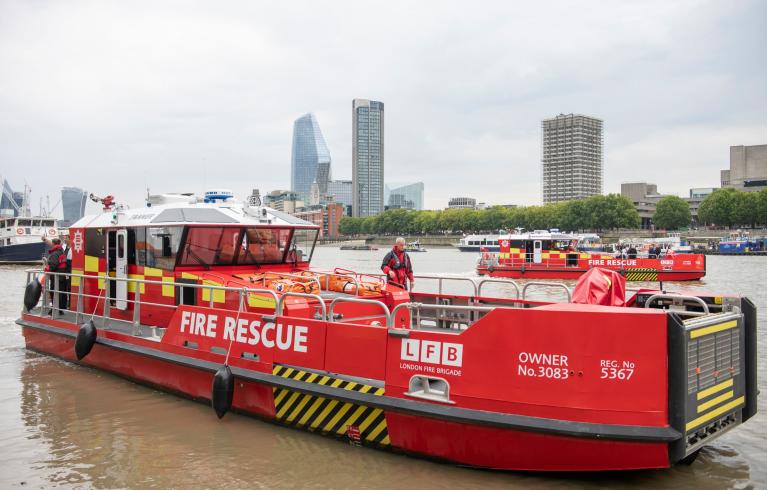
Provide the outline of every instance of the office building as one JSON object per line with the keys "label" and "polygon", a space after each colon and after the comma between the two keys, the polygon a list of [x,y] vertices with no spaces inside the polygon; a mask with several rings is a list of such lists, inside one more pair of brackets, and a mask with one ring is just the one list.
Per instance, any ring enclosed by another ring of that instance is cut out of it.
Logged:
{"label": "office building", "polygon": [[[657,189],[657,185],[644,182],[621,183],[621,195],[631,200],[640,217],[642,229],[654,229],[653,218],[657,208],[657,203],[662,199],[669,195],[660,194]],[[688,204],[693,222],[697,222],[698,216],[698,210],[702,201],[716,189],[714,188],[693,188],[689,190],[689,197],[682,198]]]}
{"label": "office building", "polygon": [[402,208],[406,209],[423,210],[424,194],[424,186],[423,182],[416,182],[414,183],[385,185],[385,199],[386,207],[390,209],[398,209]]}
{"label": "office building", "polygon": [[283,212],[292,214],[303,208],[305,204],[300,195],[296,192],[288,190],[275,190],[264,196],[264,205]]}
{"label": "office building", "polygon": [[600,119],[577,114],[561,114],[553,118],[542,120],[542,162],[543,202],[548,203],[580,199],[603,193],[603,123]]}
{"label": "office building", "polygon": [[68,227],[83,217],[85,212],[85,207],[87,200],[87,193],[85,190],[75,187],[63,187],[61,191],[61,195],[63,214],[63,219],[60,223],[60,226],[64,227]]}
{"label": "office building", "polygon": [[314,114],[307,113],[294,121],[291,164],[291,190],[299,194],[303,200],[308,201],[312,183],[316,181],[322,194],[327,193],[327,184],[331,177],[331,156]]}
{"label": "office building", "polygon": [[757,191],[767,188],[767,145],[757,145],[749,146],[739,145],[730,147],[730,168],[721,171],[721,187],[724,188],[730,187],[745,191]]}
{"label": "office building", "polygon": [[353,216],[375,216],[384,210],[384,103],[363,99],[353,99],[353,153],[352,157],[353,173]]}
{"label": "office building", "polygon": [[454,197],[449,199],[448,208],[450,209],[454,208],[463,209],[461,208],[476,209],[477,207],[477,201],[475,198],[465,197]]}

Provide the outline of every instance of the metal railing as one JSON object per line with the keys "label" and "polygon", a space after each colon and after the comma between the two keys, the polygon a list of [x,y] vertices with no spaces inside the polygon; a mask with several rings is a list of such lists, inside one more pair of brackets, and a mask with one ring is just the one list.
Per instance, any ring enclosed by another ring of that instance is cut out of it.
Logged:
{"label": "metal railing", "polygon": [[509,280],[489,278],[479,280],[477,287],[477,296],[481,296],[482,286],[488,283],[502,284],[514,287],[516,294],[515,299],[520,298],[520,289],[517,283],[513,281]]}
{"label": "metal railing", "polygon": [[[83,315],[102,318],[104,321],[101,327],[106,327],[106,320],[127,321],[120,318],[113,318],[111,314],[112,301],[123,301],[134,306],[131,321],[136,328],[140,325],[141,306],[174,309],[178,306],[175,301],[171,304],[142,301],[141,296],[141,285],[156,285],[162,287],[176,287],[197,289],[209,291],[211,308],[213,304],[214,291],[221,291],[238,294],[238,311],[246,310],[246,302],[249,295],[268,295],[277,306],[280,299],[274,291],[266,289],[255,289],[244,287],[238,288],[206,284],[182,283],[174,281],[161,281],[131,278],[119,278],[106,275],[94,275],[54,272],[44,272],[40,270],[27,270],[26,285],[39,275],[43,275],[47,278],[42,284],[40,316],[45,315],[48,308],[47,301],[47,293],[51,292],[48,286],[51,277],[54,281],[53,298],[50,307],[51,311],[61,310],[59,299],[61,293],[67,295],[69,300],[67,309],[71,312],[71,300],[74,295],[77,299],[77,304],[75,312],[75,323],[80,323]],[[110,296],[111,282],[123,282],[134,285],[134,298]],[[61,278],[69,278],[70,282],[72,278],[80,278],[80,284],[76,293],[69,291],[62,290]],[[85,293],[83,288],[85,280],[90,281],[103,281],[103,288],[99,287],[99,295]],[[93,313],[83,312],[83,302],[85,298],[96,300]],[[99,303],[103,303],[102,314],[98,316]],[[125,311],[129,310],[126,305]]]}
{"label": "metal railing", "polygon": [[336,318],[334,311],[336,304],[344,302],[350,303],[376,305],[380,306],[383,312],[383,315],[349,318],[344,319],[348,322],[355,320],[376,318],[380,316],[384,316],[386,321],[385,324],[388,325],[391,323],[391,314],[387,306],[381,301],[369,299],[347,298],[339,297],[331,301],[328,311],[328,321],[335,322]]}
{"label": "metal railing", "polygon": [[421,279],[434,280],[438,281],[438,294],[443,296],[443,283],[446,281],[467,282],[471,284],[473,293],[472,296],[478,296],[478,289],[477,282],[473,278],[467,277],[454,276],[434,275],[414,275],[414,279]]}
{"label": "metal railing", "polygon": [[291,292],[284,292],[277,302],[275,311],[276,315],[281,316],[283,315],[285,300],[290,297],[298,297],[312,299],[318,302],[322,311],[320,318],[317,318],[315,313],[315,319],[326,320],[328,317],[326,306],[324,300],[318,295],[305,293]]}
{"label": "metal railing", "polygon": [[[421,314],[422,309],[449,311],[460,312],[469,312],[469,317],[465,320],[462,318],[439,317],[439,313],[433,317],[427,317],[426,320],[433,320],[437,322],[443,321],[444,322],[464,324],[469,326],[480,318],[480,313],[486,313],[499,307],[467,306],[431,304],[421,303],[403,303],[396,306],[392,311],[387,324],[389,328],[395,328],[396,314],[401,310],[407,308],[410,312],[410,328],[419,329],[423,318]],[[415,311],[415,317],[412,315]]]}
{"label": "metal railing", "polygon": [[710,311],[708,306],[701,298],[693,296],[678,295],[672,294],[654,294],[645,300],[645,308],[651,308],[651,304],[656,300],[667,299],[672,300],[672,306],[684,306],[684,301],[692,301],[702,306],[703,312],[684,312],[688,315],[698,316],[709,315]]}
{"label": "metal railing", "polygon": [[557,283],[541,282],[535,281],[537,282],[527,282],[524,286],[522,290],[522,294],[521,299],[525,300],[527,291],[531,286],[542,287],[552,287],[564,289],[566,293],[567,297],[567,301],[570,302],[572,297],[572,293],[569,287],[563,283]]}

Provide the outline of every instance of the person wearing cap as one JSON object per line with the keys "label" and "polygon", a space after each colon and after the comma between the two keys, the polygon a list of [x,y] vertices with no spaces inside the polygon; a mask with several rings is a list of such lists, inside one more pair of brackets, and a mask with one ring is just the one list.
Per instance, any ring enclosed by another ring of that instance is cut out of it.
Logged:
{"label": "person wearing cap", "polygon": [[411,260],[405,249],[406,243],[404,237],[398,237],[392,249],[387,253],[382,262],[381,269],[387,277],[389,283],[406,289],[407,282],[409,282],[411,292],[414,285],[414,278]]}

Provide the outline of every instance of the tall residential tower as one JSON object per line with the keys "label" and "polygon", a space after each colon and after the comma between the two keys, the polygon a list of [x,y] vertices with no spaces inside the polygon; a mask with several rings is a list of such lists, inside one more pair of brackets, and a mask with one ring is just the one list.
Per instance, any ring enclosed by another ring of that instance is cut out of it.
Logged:
{"label": "tall residential tower", "polygon": [[353,215],[362,217],[375,215],[384,211],[384,103],[363,99],[353,99]]}
{"label": "tall residential tower", "polygon": [[331,177],[331,157],[325,141],[314,114],[308,113],[297,119],[294,124],[291,165],[291,191],[298,193],[307,202],[311,189],[312,183],[316,181],[322,194],[327,193],[327,185]]}
{"label": "tall residential tower", "polygon": [[600,119],[577,114],[562,114],[542,121],[542,159],[543,203],[547,203],[579,199],[603,193],[603,123]]}

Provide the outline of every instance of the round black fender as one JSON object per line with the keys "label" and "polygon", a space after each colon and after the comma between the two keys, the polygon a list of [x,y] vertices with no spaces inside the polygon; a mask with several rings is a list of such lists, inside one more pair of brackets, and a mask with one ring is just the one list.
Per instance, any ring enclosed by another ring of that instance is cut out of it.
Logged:
{"label": "round black fender", "polygon": [[487,271],[491,273],[494,272],[495,268],[493,264],[491,264],[487,266]]}
{"label": "round black fender", "polygon": [[25,307],[27,311],[30,311],[36,306],[40,299],[42,291],[42,286],[37,278],[28,283],[25,289],[23,302]]}
{"label": "round black fender", "polygon": [[223,417],[231,407],[233,398],[235,379],[228,365],[224,365],[215,373],[212,385],[211,402],[214,410],[219,419]]}
{"label": "round black fender", "polygon": [[92,320],[89,320],[81,325],[76,338],[75,345],[75,353],[78,361],[81,360],[88,355],[96,341],[97,337],[97,330]]}

